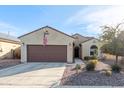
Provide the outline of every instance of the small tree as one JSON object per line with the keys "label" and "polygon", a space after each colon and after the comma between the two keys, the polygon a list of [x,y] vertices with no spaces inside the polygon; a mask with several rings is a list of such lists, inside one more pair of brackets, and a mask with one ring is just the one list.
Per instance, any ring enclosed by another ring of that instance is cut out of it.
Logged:
{"label": "small tree", "polygon": [[120,25],[122,25],[122,23],[118,24],[114,27],[112,26],[103,26],[103,30],[102,28],[103,31],[102,36],[101,34],[100,38],[104,43],[104,44],[101,48],[102,52],[111,54],[116,56],[116,65],[118,62],[118,56],[123,56],[124,54],[124,33],[122,29],[121,31]]}

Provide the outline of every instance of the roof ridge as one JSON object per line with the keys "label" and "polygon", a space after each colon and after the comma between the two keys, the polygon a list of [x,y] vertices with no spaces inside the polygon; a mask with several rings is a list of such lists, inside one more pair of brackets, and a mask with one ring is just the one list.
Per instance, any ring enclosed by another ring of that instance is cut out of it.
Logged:
{"label": "roof ridge", "polygon": [[77,35],[84,36],[78,33],[76,33],[73,35],[71,36]]}
{"label": "roof ridge", "polygon": [[47,25],[45,26],[44,26],[35,30],[32,31],[28,33],[18,37],[19,38],[20,38],[29,34],[40,30],[45,28],[49,28],[59,32],[70,37],[74,39],[75,38],[71,36],[57,29]]}
{"label": "roof ridge", "polygon": [[47,25],[46,27],[50,28],[59,32],[70,37],[74,39],[74,37],[72,37],[72,36],[65,33],[57,29]]}
{"label": "roof ridge", "polygon": [[84,36],[78,33],[76,33],[73,35],[72,36],[76,35],[80,35],[82,37],[89,38],[93,38],[95,37]]}
{"label": "roof ridge", "polygon": [[94,37],[92,38],[90,38],[80,43],[83,43],[93,39],[95,39],[99,41],[100,40]]}

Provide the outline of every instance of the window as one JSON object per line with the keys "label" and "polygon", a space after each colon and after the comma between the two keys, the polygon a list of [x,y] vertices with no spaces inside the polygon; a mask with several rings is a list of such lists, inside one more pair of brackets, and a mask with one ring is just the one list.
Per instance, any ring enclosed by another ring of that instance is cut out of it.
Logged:
{"label": "window", "polygon": [[90,55],[93,56],[97,56],[98,54],[98,49],[96,45],[92,45],[90,48]]}
{"label": "window", "polygon": [[90,51],[90,55],[94,55],[94,52],[92,51]]}

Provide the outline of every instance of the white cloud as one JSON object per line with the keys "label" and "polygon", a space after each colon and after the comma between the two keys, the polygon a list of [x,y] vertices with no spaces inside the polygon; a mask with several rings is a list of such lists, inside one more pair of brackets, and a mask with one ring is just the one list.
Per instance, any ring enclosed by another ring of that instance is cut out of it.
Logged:
{"label": "white cloud", "polygon": [[66,25],[76,25],[82,28],[83,30],[83,25],[82,27],[80,26],[85,24],[86,25],[85,30],[89,33],[90,31],[92,35],[93,31],[95,33],[99,33],[101,32],[100,27],[100,26],[109,24],[110,25],[114,25],[123,21],[121,20],[124,20],[124,6],[93,6],[95,7],[90,7],[83,9],[79,11],[74,15],[69,18],[66,23]]}
{"label": "white cloud", "polygon": [[2,33],[6,33],[7,35],[9,31],[9,34],[14,36],[18,36],[18,35],[21,30],[18,28],[10,24],[4,22],[0,22],[0,32]]}

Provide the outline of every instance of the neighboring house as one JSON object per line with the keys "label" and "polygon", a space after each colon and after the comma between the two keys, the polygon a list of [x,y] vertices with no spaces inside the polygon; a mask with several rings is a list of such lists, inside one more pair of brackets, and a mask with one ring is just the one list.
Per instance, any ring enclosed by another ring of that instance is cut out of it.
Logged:
{"label": "neighboring house", "polygon": [[19,38],[21,41],[21,62],[66,62],[70,63],[74,62],[74,58],[77,57],[81,58],[82,60],[86,56],[94,55],[96,53],[97,56],[101,55],[100,54],[100,50],[99,41],[96,39],[92,37],[84,37],[78,34],[76,34],[72,36],[66,34],[58,30],[48,26],[46,26],[41,28],[40,28],[36,30],[21,36]]}
{"label": "neighboring house", "polygon": [[101,57],[101,53],[100,49],[102,45],[102,43],[97,39],[93,37],[86,37],[79,34],[73,34],[75,35],[71,35],[75,38],[74,47],[74,57],[78,57],[82,59],[84,59],[84,57],[89,56],[96,56],[100,58]]}
{"label": "neighboring house", "polygon": [[14,58],[18,55],[15,55],[15,51],[16,53],[19,52],[20,42],[20,40],[12,36],[2,33],[0,33],[0,59],[9,59],[7,58],[11,59],[9,58]]}

